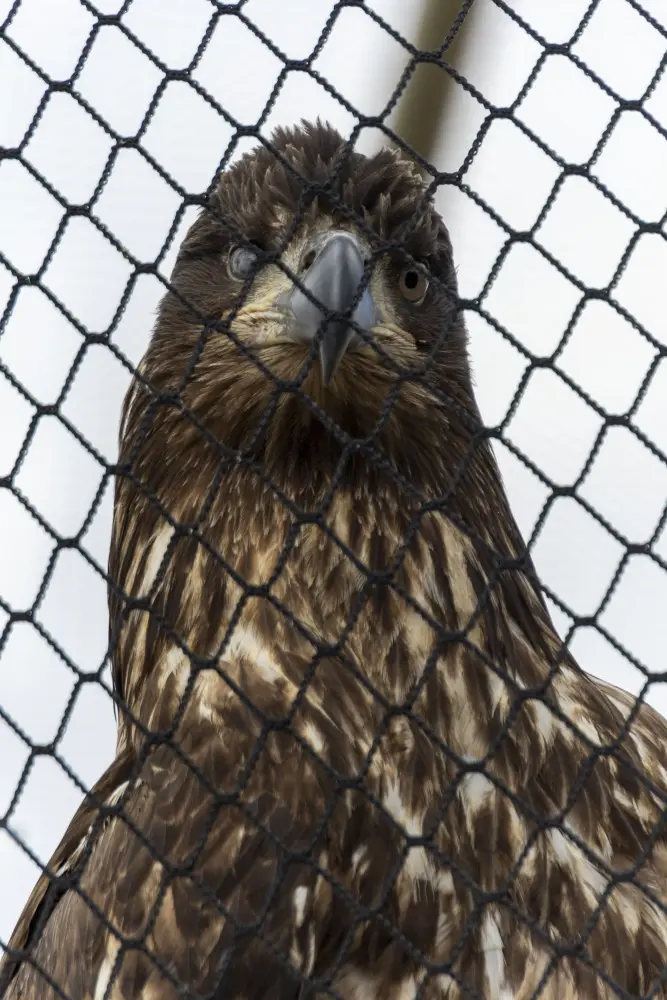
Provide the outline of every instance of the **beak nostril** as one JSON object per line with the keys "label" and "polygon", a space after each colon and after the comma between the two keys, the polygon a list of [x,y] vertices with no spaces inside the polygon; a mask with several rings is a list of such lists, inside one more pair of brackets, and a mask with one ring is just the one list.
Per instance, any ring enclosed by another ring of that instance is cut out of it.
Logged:
{"label": "beak nostril", "polygon": [[302,273],[308,271],[314,262],[317,255],[315,249],[310,249],[303,258],[301,262],[300,270]]}

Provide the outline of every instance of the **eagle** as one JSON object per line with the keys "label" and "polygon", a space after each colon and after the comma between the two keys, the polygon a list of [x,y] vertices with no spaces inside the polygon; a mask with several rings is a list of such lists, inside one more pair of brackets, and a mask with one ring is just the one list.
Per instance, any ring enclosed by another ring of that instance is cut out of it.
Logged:
{"label": "eagle", "polygon": [[150,342],[124,402],[109,570],[110,645],[118,720],[117,757],[85,799],[27,904],[2,961],[0,993],[5,1000],[175,1000],[179,996],[267,1000],[328,996],[348,1000],[530,1000],[606,1000],[613,997],[667,996],[667,724],[648,705],[582,671],[556,633],[533,565],[513,516],[474,394],[451,242],[421,173],[406,154],[390,147],[365,157],[329,125],[319,122],[280,129],[221,172],[182,243]]}

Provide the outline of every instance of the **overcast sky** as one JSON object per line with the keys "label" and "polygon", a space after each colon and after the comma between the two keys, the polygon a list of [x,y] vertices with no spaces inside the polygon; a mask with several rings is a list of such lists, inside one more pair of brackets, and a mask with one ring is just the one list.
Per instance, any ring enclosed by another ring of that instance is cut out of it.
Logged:
{"label": "overcast sky", "polygon": [[[527,242],[505,247],[508,234],[467,192],[440,189],[437,200],[452,235],[462,297],[479,296],[501,252],[502,264],[482,303],[489,320],[471,310],[467,319],[480,406],[488,424],[507,423],[497,451],[515,513],[527,539],[541,522],[532,553],[545,584],[577,615],[595,614],[625,551],[615,532],[633,543],[651,542],[653,555],[633,555],[600,615],[600,624],[651,673],[666,669],[667,626],[667,529],[656,534],[667,500],[667,360],[655,363],[667,343],[665,214],[667,210],[667,77],[658,74],[667,53],[667,7],[664,0],[643,0],[644,18],[635,0],[513,0],[505,5],[476,0],[475,44],[465,57],[464,74],[492,107],[512,106],[544,51],[542,43],[568,43],[590,7],[594,12],[570,53],[548,55],[514,118],[494,121],[463,179],[510,228],[533,228],[559,179],[561,185],[534,238],[555,263]],[[60,411],[106,461],[116,457],[118,418],[130,373],[105,346],[92,346],[81,357],[81,328],[104,332],[118,311],[132,268],[87,219],[70,219],[41,279],[76,320],[72,324],[37,287],[23,287],[0,329],[0,398],[0,477],[9,474],[23,456],[14,484],[39,515],[64,536],[78,532],[103,481],[100,463],[55,416],[42,416],[25,450],[23,446],[36,411],[10,382],[15,377],[40,404],[54,404],[68,387]],[[0,709],[11,716],[29,740],[48,743],[57,735],[65,710],[72,709],[58,751],[86,787],[95,782],[114,753],[115,727],[110,699],[98,683],[74,689],[74,674],[33,626],[20,622],[10,630],[0,654]],[[171,69],[187,66],[200,45],[215,5],[207,0],[132,0],[122,21],[136,42],[114,25],[100,27],[74,87],[120,136],[135,136],[163,74],[139,47],[147,46]],[[70,203],[85,203],[96,190],[113,140],[68,93],[55,92],[31,127],[46,85],[0,34],[0,147],[15,147],[32,127],[23,157]],[[142,136],[141,145],[188,192],[203,192],[234,134],[232,128],[186,82],[169,82]],[[349,7],[340,15],[314,66],[362,114],[381,114],[409,58],[404,48],[359,8]],[[107,625],[105,582],[81,553],[69,549],[58,556],[36,614],[39,624],[81,669],[94,672],[105,660]],[[160,252],[180,205],[180,196],[134,149],[119,154],[93,211],[138,261],[153,261]],[[235,17],[224,16],[210,38],[192,77],[243,125],[256,123],[276,85],[282,61]],[[6,34],[52,80],[70,78],[99,13],[116,14],[118,0],[22,0]],[[24,275],[39,271],[60,224],[63,208],[17,159],[0,160],[0,254]],[[1,602],[17,611],[32,608],[52,559],[53,539],[8,489],[0,489],[0,630],[6,622]],[[50,757],[38,757],[24,783],[10,826],[46,863],[81,798],[81,790]],[[311,53],[332,9],[329,0],[249,0],[243,11],[289,59]],[[320,115],[348,133],[356,118],[306,73],[291,71],[274,98],[262,130]],[[146,346],[162,286],[155,277],[140,276],[112,336],[113,343],[130,363],[138,362]],[[33,861],[0,829],[0,940],[6,940],[39,871]],[[442,127],[435,164],[443,171],[459,168],[488,111],[461,87]],[[645,677],[594,628],[578,629],[570,643],[583,668],[637,693]],[[9,807],[29,757],[26,742],[0,718],[0,815]],[[111,519],[111,492],[104,491],[82,545],[98,566],[106,566]],[[375,0],[367,4],[407,38],[415,39],[417,2]],[[511,449],[514,445],[557,486],[576,484],[579,497],[602,516],[607,528],[574,498],[558,498],[541,518],[551,490]],[[561,164],[587,164],[613,119],[615,124],[590,171],[609,190],[609,198],[582,176],[563,177]],[[589,468],[589,456],[603,425],[601,410],[624,415],[642,392],[629,424],[609,429]],[[584,286],[606,288],[625,260],[608,302],[590,300],[572,323]],[[536,357],[558,353],[554,369],[537,368],[525,379],[528,359],[521,347]],[[0,311],[5,309],[16,280],[0,262]],[[647,699],[667,714],[665,684],[653,683]],[[183,228],[160,265],[168,276]],[[663,227],[637,239],[638,219]],[[572,623],[557,607],[554,615],[563,636]],[[644,102],[616,116],[619,100]],[[579,60],[606,83],[606,91],[579,67]],[[508,15],[509,9],[531,24],[532,35]],[[361,135],[361,149],[373,148],[377,135]],[[15,4],[0,0],[0,25]],[[632,427],[654,443],[647,448]]]}

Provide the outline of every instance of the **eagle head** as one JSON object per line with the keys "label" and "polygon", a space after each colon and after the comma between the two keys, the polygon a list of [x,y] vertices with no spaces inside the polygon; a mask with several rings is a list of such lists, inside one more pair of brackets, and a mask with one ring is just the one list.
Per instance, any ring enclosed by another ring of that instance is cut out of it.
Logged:
{"label": "eagle head", "polygon": [[[443,469],[450,468],[471,443],[470,416],[476,417],[449,235],[414,164],[387,147],[371,157],[360,154],[331,127],[320,123],[275,131],[270,141],[242,157],[223,173],[183,242],[143,371],[157,391],[176,392],[197,423],[225,447],[260,456],[266,471],[280,481],[316,485],[329,481],[340,460],[360,441],[384,454],[394,469],[422,488],[440,490]],[[182,454],[188,443],[184,439],[175,450]]]}

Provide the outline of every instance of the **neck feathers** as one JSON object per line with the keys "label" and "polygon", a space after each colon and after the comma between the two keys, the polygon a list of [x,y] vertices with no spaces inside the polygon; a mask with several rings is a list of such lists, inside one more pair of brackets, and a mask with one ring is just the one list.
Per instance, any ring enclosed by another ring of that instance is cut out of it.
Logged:
{"label": "neck feathers", "polygon": [[[484,756],[519,692],[547,685],[560,649],[510,515],[498,518],[500,503],[506,507],[500,484],[476,499],[427,506],[405,498],[390,480],[374,484],[374,490],[342,484],[319,519],[301,521],[272,489],[237,467],[199,491],[199,507],[185,509],[165,490],[164,513],[128,479],[120,480],[111,567],[112,575],[126,595],[151,607],[151,612],[112,595],[112,637],[116,640],[115,680],[129,708],[164,726],[173,708],[161,694],[166,686],[177,700],[190,675],[190,653],[196,666],[239,660],[252,672],[253,660],[266,664],[256,672],[260,680],[273,671],[297,690],[314,662],[329,663],[315,669],[311,688],[324,705],[344,676],[363,688],[371,717],[384,708],[410,702],[432,728],[462,757]],[[542,757],[547,711],[539,700],[527,701],[521,713],[531,719]],[[178,533],[182,522],[195,526],[192,532]],[[465,531],[474,518],[479,529]]]}

